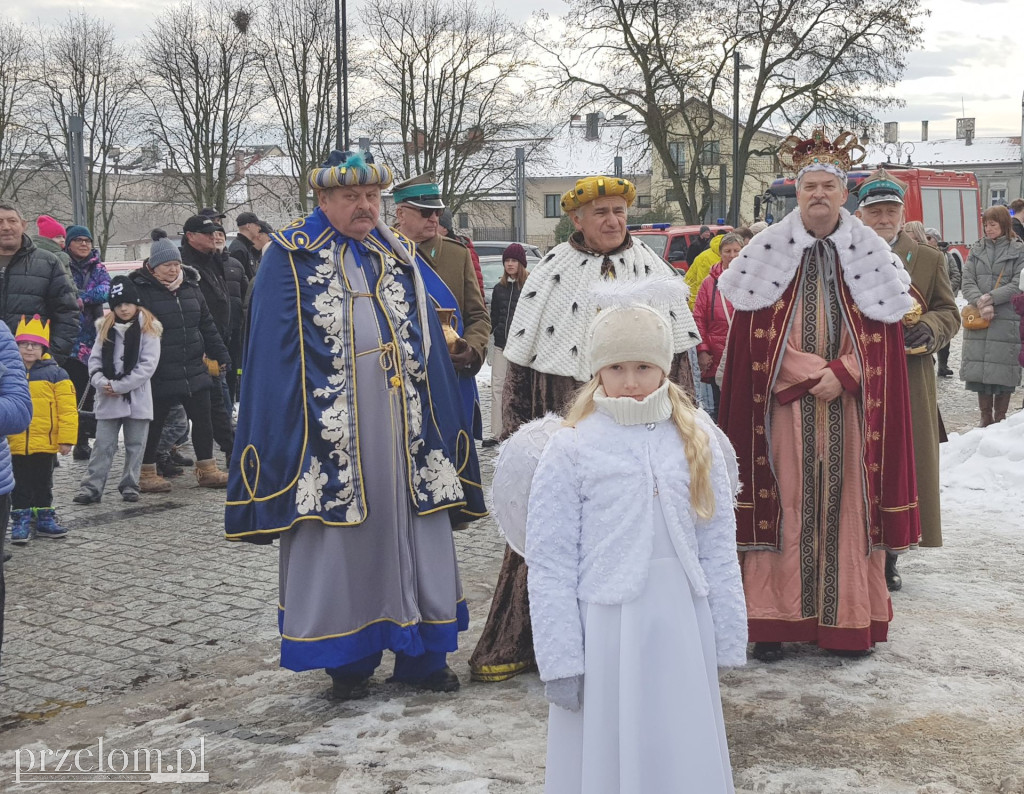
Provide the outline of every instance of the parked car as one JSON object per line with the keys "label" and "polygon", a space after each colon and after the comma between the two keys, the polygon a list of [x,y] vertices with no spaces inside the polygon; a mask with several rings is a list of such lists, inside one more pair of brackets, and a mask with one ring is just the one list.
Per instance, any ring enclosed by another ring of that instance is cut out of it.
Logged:
{"label": "parked car", "polygon": [[[639,238],[674,267],[685,272],[690,266],[685,257],[688,246],[699,234],[701,225],[675,225],[667,223],[627,225],[632,236]],[[733,226],[706,224],[714,236],[721,231],[733,231]]]}
{"label": "parked car", "polygon": [[[514,241],[478,241],[474,240],[473,245],[477,253],[482,260],[484,256],[501,256],[505,250]],[[528,265],[533,261],[539,261],[542,257],[540,249],[533,245],[522,244],[526,253]]]}

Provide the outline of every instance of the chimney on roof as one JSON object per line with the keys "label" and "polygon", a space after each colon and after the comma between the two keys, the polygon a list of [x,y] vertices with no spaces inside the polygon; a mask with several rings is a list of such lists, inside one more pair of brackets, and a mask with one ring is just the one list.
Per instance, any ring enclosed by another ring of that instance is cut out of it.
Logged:
{"label": "chimney on roof", "polygon": [[928,141],[928,128],[929,122],[925,119],[922,123],[921,132],[921,141],[924,142]]}

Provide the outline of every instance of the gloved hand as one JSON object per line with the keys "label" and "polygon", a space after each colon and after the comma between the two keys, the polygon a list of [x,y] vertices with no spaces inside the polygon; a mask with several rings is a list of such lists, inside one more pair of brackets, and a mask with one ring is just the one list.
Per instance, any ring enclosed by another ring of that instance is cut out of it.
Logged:
{"label": "gloved hand", "polygon": [[550,704],[574,712],[579,711],[582,704],[583,682],[583,675],[557,679],[545,683],[545,697]]}
{"label": "gloved hand", "polygon": [[928,325],[922,322],[920,322],[912,326],[905,326],[904,330],[905,348],[912,348],[922,347],[930,348],[934,341],[934,333]]}
{"label": "gloved hand", "polygon": [[457,374],[461,376],[474,375],[479,371],[482,366],[482,361],[475,350],[462,340],[460,340],[462,344],[457,348],[456,352],[450,353],[452,362]]}

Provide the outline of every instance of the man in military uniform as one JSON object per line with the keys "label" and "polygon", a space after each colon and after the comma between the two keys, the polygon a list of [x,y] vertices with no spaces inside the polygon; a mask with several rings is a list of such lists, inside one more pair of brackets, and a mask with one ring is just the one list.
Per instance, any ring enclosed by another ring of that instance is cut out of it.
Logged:
{"label": "man in military uniform", "polygon": [[[858,193],[860,204],[856,215],[888,243],[911,277],[911,295],[921,306],[920,320],[904,327],[917,485],[921,522],[921,546],[942,546],[939,490],[939,431],[935,373],[932,356],[955,336],[960,326],[960,317],[948,275],[946,262],[941,252],[926,245],[920,245],[903,232],[905,183],[880,168],[861,184]],[[899,590],[903,582],[896,569],[897,555],[887,554],[886,579],[890,590]]]}
{"label": "man in military uniform", "polygon": [[398,229],[416,244],[417,253],[431,266],[451,292],[457,304],[462,323],[461,335],[468,346],[451,354],[452,362],[460,378],[473,378],[484,362],[490,330],[490,318],[477,281],[470,252],[462,243],[444,235],[438,220],[445,209],[433,172],[428,172],[396,185],[393,191]]}

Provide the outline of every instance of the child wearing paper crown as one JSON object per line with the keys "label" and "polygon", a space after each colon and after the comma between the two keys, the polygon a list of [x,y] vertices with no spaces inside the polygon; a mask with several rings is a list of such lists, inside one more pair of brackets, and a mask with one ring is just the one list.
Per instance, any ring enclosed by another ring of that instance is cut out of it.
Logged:
{"label": "child wearing paper crown", "polygon": [[43,323],[38,314],[29,321],[23,316],[16,330],[15,338],[26,370],[33,407],[33,418],[26,432],[9,436],[15,484],[12,494],[11,537],[13,543],[21,545],[29,542],[34,514],[37,537],[62,538],[69,531],[57,522],[52,500],[53,471],[57,453],[68,456],[77,440],[78,422],[76,394],[69,376],[47,353],[50,341],[49,322]]}
{"label": "child wearing paper crown", "polygon": [[669,310],[687,299],[681,278],[630,283],[608,282],[592,294],[600,310],[590,327],[589,357],[593,379],[581,389],[562,426],[548,441],[532,479],[526,522],[526,560],[535,652],[550,708],[546,792],[663,792],[684,790],[712,794],[734,792],[716,667],[744,665],[747,641],[745,604],[736,551],[733,498],[738,486],[735,454],[728,440],[667,376],[674,355]]}
{"label": "child wearing paper crown", "polygon": [[88,364],[90,382],[96,392],[95,413],[97,422],[96,441],[87,472],[73,501],[78,504],[100,503],[121,432],[125,445],[125,462],[118,488],[125,502],[138,502],[142,460],[147,440],[149,424],[153,417],[153,403],[150,381],[160,359],[162,326],[152,313],[139,306],[139,293],[133,282],[125,275],[112,279],[108,301],[111,312],[97,322],[97,340],[91,351]]}

